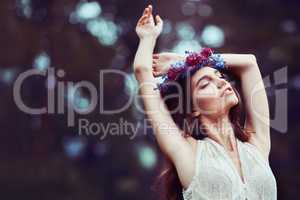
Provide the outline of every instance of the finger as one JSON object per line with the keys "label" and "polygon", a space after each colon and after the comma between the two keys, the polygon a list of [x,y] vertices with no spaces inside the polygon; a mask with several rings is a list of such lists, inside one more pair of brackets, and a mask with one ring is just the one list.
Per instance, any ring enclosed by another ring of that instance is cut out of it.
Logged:
{"label": "finger", "polygon": [[153,10],[153,9],[152,5],[148,5],[148,10],[151,15]]}
{"label": "finger", "polygon": [[158,59],[159,57],[159,55],[157,54],[153,54],[153,59]]}
{"label": "finger", "polygon": [[143,19],[143,17],[142,17],[138,20],[137,24],[140,25],[142,23]]}
{"label": "finger", "polygon": [[138,21],[140,22],[143,18],[147,17],[147,15],[142,15],[139,19]]}
{"label": "finger", "polygon": [[153,64],[152,66],[152,70],[155,71],[159,71],[159,68],[157,64]]}
{"label": "finger", "polygon": [[153,8],[151,4],[149,5],[148,6],[148,15],[150,19],[151,24],[154,24],[154,19],[152,14],[153,10]]}
{"label": "finger", "polygon": [[148,7],[144,9],[143,15],[146,15],[148,13],[149,9]]}
{"label": "finger", "polygon": [[139,23],[143,22],[143,19],[144,21],[146,17],[147,19],[148,15],[148,10],[150,9],[146,8],[145,9],[143,15],[141,16],[138,22]]}
{"label": "finger", "polygon": [[151,23],[151,17],[147,17],[147,19],[145,21],[146,25],[148,23]]}
{"label": "finger", "polygon": [[147,21],[148,17],[149,16],[143,16],[140,21],[140,23],[145,23]]}
{"label": "finger", "polygon": [[154,77],[158,77],[162,75],[161,73],[157,72],[152,72],[152,73]]}
{"label": "finger", "polygon": [[143,16],[139,19],[138,24],[142,24],[145,23],[148,17],[149,16],[145,15]]}
{"label": "finger", "polygon": [[153,25],[155,25],[154,19],[152,13],[149,18],[149,22]]}
{"label": "finger", "polygon": [[158,15],[157,14],[155,18],[156,20],[157,25],[158,24],[163,22],[160,16]]}
{"label": "finger", "polygon": [[163,25],[163,21],[159,15],[156,15],[155,20],[156,18],[156,23],[158,26],[162,26]]}
{"label": "finger", "polygon": [[152,19],[151,20],[151,15],[146,15],[145,23],[150,23]]}

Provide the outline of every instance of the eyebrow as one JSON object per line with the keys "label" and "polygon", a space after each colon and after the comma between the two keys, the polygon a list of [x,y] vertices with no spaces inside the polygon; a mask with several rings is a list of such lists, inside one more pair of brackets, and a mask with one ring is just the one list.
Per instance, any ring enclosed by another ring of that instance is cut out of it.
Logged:
{"label": "eyebrow", "polygon": [[[196,86],[203,80],[205,79],[209,79],[210,77],[211,76],[205,75],[203,76],[197,81]],[[215,70],[214,73],[216,74],[221,73],[217,70]]]}

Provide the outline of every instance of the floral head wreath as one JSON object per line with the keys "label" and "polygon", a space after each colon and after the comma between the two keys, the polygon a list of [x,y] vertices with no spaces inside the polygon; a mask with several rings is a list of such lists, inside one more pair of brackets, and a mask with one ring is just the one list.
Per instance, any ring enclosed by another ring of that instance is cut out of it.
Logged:
{"label": "floral head wreath", "polygon": [[154,90],[158,89],[163,92],[167,90],[168,88],[168,82],[175,81],[186,76],[187,72],[196,71],[202,67],[205,66],[211,66],[219,70],[222,69],[226,69],[225,61],[224,60],[221,56],[220,54],[214,54],[211,48],[203,48],[200,53],[195,52],[191,51],[185,51],[186,57],[186,59],[172,64],[170,68],[166,74],[162,75],[162,82],[157,84],[157,88],[154,88]]}

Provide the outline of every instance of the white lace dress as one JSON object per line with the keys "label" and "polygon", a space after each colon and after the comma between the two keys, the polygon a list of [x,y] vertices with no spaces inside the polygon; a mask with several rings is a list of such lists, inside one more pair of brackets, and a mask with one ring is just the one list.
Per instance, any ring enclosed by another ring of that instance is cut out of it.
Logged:
{"label": "white lace dress", "polygon": [[277,191],[276,180],[269,165],[268,160],[264,159],[262,155],[255,146],[247,142],[242,142],[237,139],[237,147],[241,164],[242,174],[245,182],[243,182],[232,160],[224,147],[212,139],[208,137],[202,140],[198,140],[197,149],[197,154],[195,175],[192,180],[188,188],[182,190],[183,196],[185,200],[266,200],[277,200]]}

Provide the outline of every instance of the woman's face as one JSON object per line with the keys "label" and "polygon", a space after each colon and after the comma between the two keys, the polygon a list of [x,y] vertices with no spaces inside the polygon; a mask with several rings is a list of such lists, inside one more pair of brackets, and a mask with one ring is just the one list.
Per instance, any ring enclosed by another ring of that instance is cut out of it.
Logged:
{"label": "woman's face", "polygon": [[218,115],[228,114],[230,108],[237,104],[238,104],[238,98],[233,89],[231,85],[225,78],[222,73],[215,69],[211,67],[203,67],[194,74],[191,79],[191,89],[193,101],[193,110],[198,112],[203,115],[214,115],[220,116]]}

